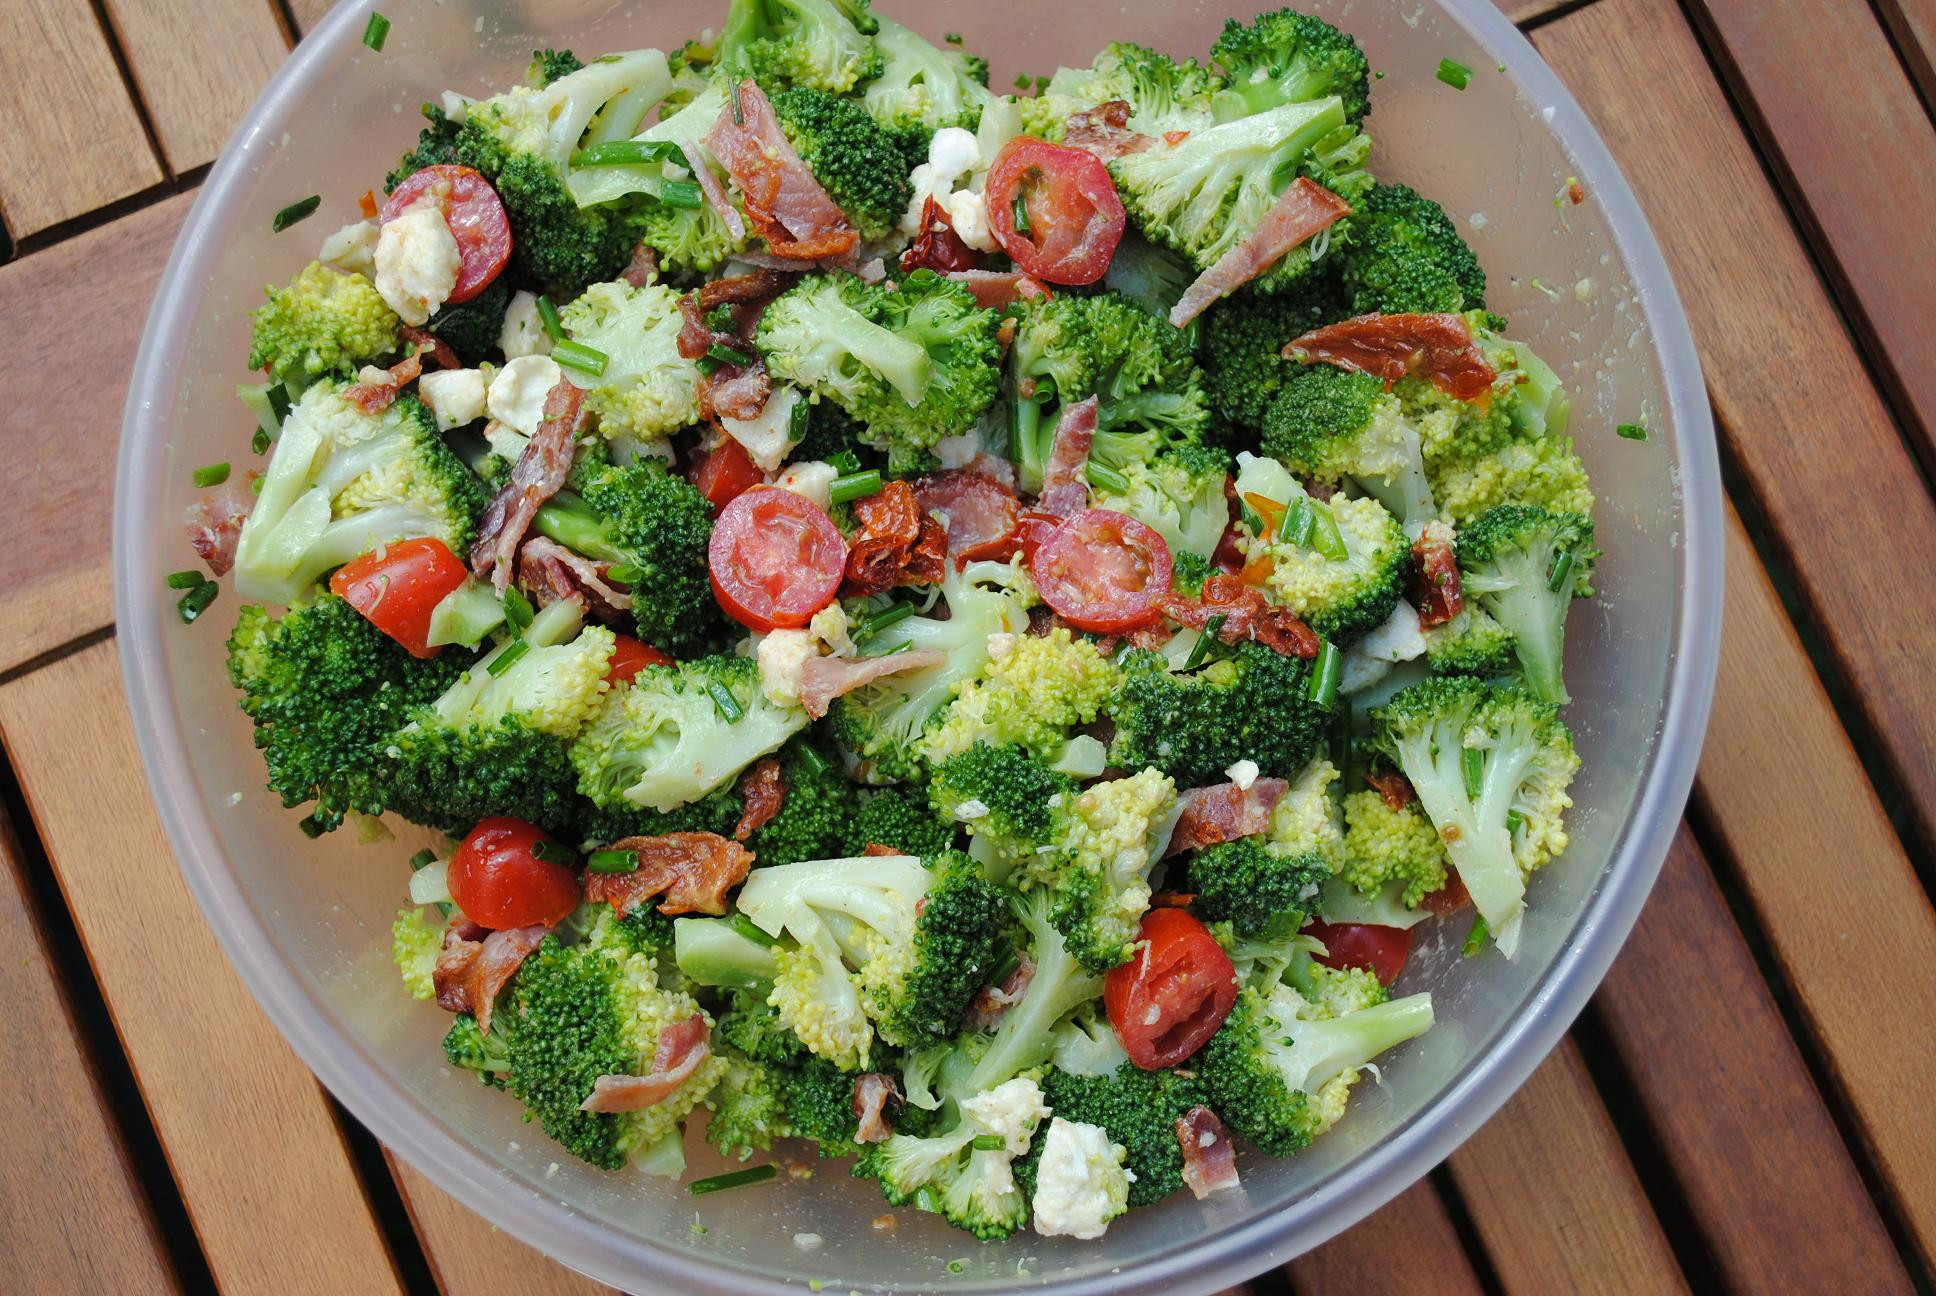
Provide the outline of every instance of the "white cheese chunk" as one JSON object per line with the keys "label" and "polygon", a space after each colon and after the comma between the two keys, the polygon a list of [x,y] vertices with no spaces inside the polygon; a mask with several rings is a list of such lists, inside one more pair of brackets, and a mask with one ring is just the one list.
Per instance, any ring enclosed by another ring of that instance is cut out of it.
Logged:
{"label": "white cheese chunk", "polygon": [[420,326],[448,298],[456,283],[461,260],[459,249],[437,202],[425,198],[381,226],[374,253],[375,285],[380,295],[405,324]]}
{"label": "white cheese chunk", "polygon": [[488,375],[482,369],[450,369],[425,372],[418,381],[418,396],[435,416],[439,432],[464,426],[483,416],[485,410]]}
{"label": "white cheese chunk", "polygon": [[530,292],[521,290],[513,294],[508,305],[500,334],[499,345],[508,360],[531,355],[549,355],[554,343],[544,329],[537,296]]}
{"label": "white cheese chunk", "polygon": [[1033,1203],[1035,1231],[1044,1236],[1067,1236],[1090,1241],[1103,1236],[1110,1221],[1126,1210],[1128,1188],[1135,1176],[1122,1165],[1127,1149],[1111,1142],[1105,1130],[1091,1124],[1055,1118],[1048,1128],[1037,1173],[1037,1185]]}
{"label": "white cheese chunk", "polygon": [[543,420],[543,410],[549,393],[562,377],[562,368],[548,356],[528,355],[511,360],[496,373],[489,385],[486,408],[492,418],[526,438],[533,435]]}

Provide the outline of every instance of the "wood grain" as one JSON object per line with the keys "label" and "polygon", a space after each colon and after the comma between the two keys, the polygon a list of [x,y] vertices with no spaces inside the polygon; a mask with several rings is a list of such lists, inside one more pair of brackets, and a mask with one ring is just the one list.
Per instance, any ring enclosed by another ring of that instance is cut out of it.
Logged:
{"label": "wood grain", "polygon": [[1297,1296],[1363,1296],[1367,1293],[1404,1293],[1408,1296],[1480,1296],[1482,1290],[1439,1194],[1429,1180],[1418,1182],[1350,1230],[1284,1266]]}
{"label": "wood grain", "polygon": [[400,1291],[391,1262],[325,1097],[250,997],[210,933],[173,862],[140,772],[112,643],[103,642],[32,672],[0,689],[0,732],[103,993],[213,1273],[225,1293],[376,1293]]}
{"label": "wood grain", "polygon": [[1513,22],[1523,24],[1562,8],[1570,0],[1494,0],[1498,6]]}
{"label": "wood grain", "polygon": [[1926,104],[1936,105],[1936,0],[1875,0],[1875,8],[1891,30],[1903,62],[1920,89]]}
{"label": "wood grain", "polygon": [[[1677,6],[1641,0],[1600,0],[1537,31],[1534,41],[1586,107],[1641,198],[1678,280],[1731,456],[1781,534],[1784,551],[1776,558],[1791,571],[1841,672],[1848,678],[1921,827],[1936,825],[1936,641],[1925,617],[1910,616],[1936,546],[1936,508],[1893,422]],[[1887,193],[1861,201],[1899,201]]]}
{"label": "wood grain", "polygon": [[1732,1289],[1751,1292],[1825,1292],[1858,1289],[1873,1296],[1913,1290],[1899,1258],[1695,842],[1683,826],[1672,847],[1650,902],[1593,1002],[1656,1132],[1674,1176]]}
{"label": "wood grain", "polygon": [[333,0],[289,0],[289,6],[299,30],[304,33],[311,31],[333,6]]}
{"label": "wood grain", "polygon": [[84,0],[12,0],[0,6],[0,217],[16,240],[160,183],[165,178],[97,20]]}
{"label": "wood grain", "polygon": [[1449,1160],[1450,1169],[1505,1292],[1519,1296],[1559,1292],[1624,1296],[1685,1293],[1688,1288],[1576,1047],[1568,1038],[1505,1106]]}
{"label": "wood grain", "polygon": [[102,1089],[80,1044],[80,1033],[30,905],[24,866],[12,825],[0,817],[0,948],[8,951],[0,966],[0,1072],[8,1079],[8,1133],[0,1142],[0,1253],[10,1274],[34,1274],[33,1289],[53,1296],[177,1290],[177,1283],[142,1190],[128,1162]]}
{"label": "wood grain", "polygon": [[[286,55],[288,48],[273,4],[265,0],[104,0],[104,6],[168,165],[177,174],[212,161],[247,108]],[[211,35],[219,34],[219,56],[212,56]]]}
{"label": "wood grain", "polygon": [[386,1149],[385,1155],[401,1189],[414,1229],[422,1242],[441,1296],[492,1296],[512,1291],[521,1296],[612,1296],[614,1290],[570,1270],[502,1232],[449,1196],[418,1172]]}
{"label": "wood grain", "polygon": [[[1724,643],[1712,718],[1696,788],[1696,805],[1726,853],[1878,1168],[1927,1256],[1936,1261],[1936,1128],[1927,1118],[1927,1057],[1903,1046],[1901,1023],[1877,1003],[1877,986],[1888,986],[1888,1000],[1908,1004],[1936,1004],[1936,916],[1777,600],[1739,519],[1729,515]],[[1769,789],[1795,789],[1796,795],[1769,795]]]}
{"label": "wood grain", "polygon": [[9,499],[6,532],[9,561],[0,565],[0,597],[13,613],[0,621],[0,671],[11,667],[112,622],[109,546],[112,511],[111,481],[126,391],[121,381],[75,382],[75,365],[117,376],[130,372],[150,298],[193,195],[183,194],[0,267],[0,316],[9,321],[8,345],[0,348],[0,448],[17,488]]}

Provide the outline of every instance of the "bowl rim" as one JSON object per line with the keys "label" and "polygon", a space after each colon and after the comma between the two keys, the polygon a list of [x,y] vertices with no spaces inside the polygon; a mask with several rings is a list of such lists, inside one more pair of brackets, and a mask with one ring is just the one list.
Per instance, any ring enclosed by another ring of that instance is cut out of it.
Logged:
{"label": "bowl rim", "polygon": [[[1214,1291],[1321,1244],[1383,1205],[1456,1149],[1516,1091],[1559,1040],[1611,966],[1661,868],[1692,785],[1718,669],[1723,573],[1722,506],[1716,439],[1692,335],[1664,256],[1625,178],[1584,112],[1527,40],[1489,0],[1431,0],[1511,74],[1527,100],[1547,105],[1544,124],[1606,211],[1609,233],[1633,281],[1660,365],[1680,467],[1682,592],[1656,742],[1628,823],[1578,923],[1529,999],[1489,1047],[1411,1118],[1294,1203],[1149,1258],[1126,1270],[1036,1285],[1073,1296],[1146,1291]],[[343,0],[295,49],[251,107],[201,187],[158,284],[132,373],[117,464],[113,560],[117,637],[126,694],[145,775],[182,873],[232,964],[298,1056],[361,1123],[442,1189],[516,1238],[593,1277],[620,1285],[646,1276],[704,1293],[785,1292],[794,1284],[734,1270],[643,1239],[632,1240],[511,1178],[389,1074],[375,1053],[336,1029],[319,992],[288,962],[216,849],[212,822],[193,782],[185,734],[169,726],[162,617],[141,615],[131,590],[162,507],[150,485],[165,444],[154,422],[173,402],[189,322],[222,249],[196,232],[238,194],[253,158],[291,124],[304,91],[356,38],[377,0]],[[1002,1287],[969,1280],[953,1291],[997,1290]]]}

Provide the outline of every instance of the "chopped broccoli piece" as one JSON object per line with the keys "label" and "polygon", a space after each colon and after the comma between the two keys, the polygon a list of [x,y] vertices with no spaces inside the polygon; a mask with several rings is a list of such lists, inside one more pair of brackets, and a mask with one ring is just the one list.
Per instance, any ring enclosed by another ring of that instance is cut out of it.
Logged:
{"label": "chopped broccoli piece", "polygon": [[1017,746],[1043,759],[1051,759],[1062,748],[1072,727],[1093,722],[1115,690],[1120,677],[1112,662],[1089,639],[1076,639],[1066,627],[1056,627],[1044,636],[1010,636],[990,646],[991,655],[976,674],[960,682],[956,699],[938,722],[919,739],[924,759],[938,765],[980,743]]}
{"label": "chopped broccoli piece", "polygon": [[398,349],[400,321],[365,275],[336,270],[312,260],[284,288],[266,287],[267,304],[251,312],[252,332],[248,368],[269,370],[271,378],[299,391],[318,378],[332,374],[350,376],[360,365]]}
{"label": "chopped broccoli piece", "polygon": [[1183,445],[1146,463],[1134,462],[1120,470],[1126,490],[1118,492],[1114,483],[1098,485],[1092,480],[1091,500],[1096,506],[1114,509],[1140,520],[1163,536],[1170,549],[1173,563],[1189,554],[1207,560],[1216,550],[1231,519],[1226,489],[1230,473],[1230,458],[1225,452],[1205,445]]}
{"label": "chopped broccoli piece", "polygon": [[1294,933],[1314,907],[1322,883],[1329,875],[1328,863],[1316,854],[1282,854],[1271,851],[1256,837],[1217,844],[1195,854],[1188,864],[1189,889],[1198,895],[1192,910],[1206,921],[1229,921],[1239,936],[1256,937],[1272,934],[1285,937]]}
{"label": "chopped broccoli piece", "polygon": [[1248,27],[1231,18],[1210,51],[1212,60],[1222,69],[1228,85],[1218,97],[1219,116],[1226,118],[1330,96],[1340,96],[1345,116],[1356,125],[1370,112],[1370,71],[1367,59],[1353,37],[1315,16],[1284,9],[1259,15]]}
{"label": "chopped broccoli piece", "polygon": [[1328,714],[1307,699],[1308,663],[1247,641],[1194,673],[1176,674],[1162,654],[1135,648],[1121,657],[1126,681],[1110,712],[1118,727],[1110,758],[1124,767],[1156,766],[1187,787],[1219,782],[1228,768],[1241,758],[1255,761],[1264,775],[1289,777],[1301,770],[1327,731]]}
{"label": "chopped broccoli piece", "polygon": [[1292,374],[1266,413],[1261,448],[1293,471],[1315,480],[1337,483],[1347,478],[1380,502],[1397,519],[1408,526],[1421,526],[1439,515],[1425,467],[1419,429],[1406,417],[1399,397],[1385,392],[1381,380],[1366,374],[1320,365]]}
{"label": "chopped broccoli piece", "polygon": [[[854,1173],[878,1179],[889,1204],[914,1207],[939,1214],[954,1226],[985,1240],[1004,1238],[1028,1221],[1028,1200],[1016,1182],[1012,1163],[1026,1151],[1038,1124],[1049,1114],[1034,1080],[1018,1077],[964,1101],[959,1119],[947,1133],[924,1137],[900,1132],[866,1150]],[[999,1140],[999,1146],[984,1147],[981,1139]]]}
{"label": "chopped broccoli piece", "polygon": [[387,195],[412,174],[426,166],[459,163],[457,144],[459,125],[450,120],[439,105],[423,102],[419,109],[427,124],[420,132],[417,144],[402,156],[397,166],[385,176],[384,191]]}
{"label": "chopped broccoli piece", "polygon": [[500,274],[474,298],[461,303],[445,303],[427,321],[425,329],[448,344],[464,365],[475,367],[498,349],[512,290],[508,277]]}
{"label": "chopped broccoli piece", "polygon": [[1437,675],[1470,675],[1492,677],[1509,673],[1514,661],[1512,636],[1474,598],[1451,622],[1422,630],[1427,646],[1427,661],[1431,673]]}
{"label": "chopped broccoli piece", "polygon": [[1400,884],[1402,903],[1414,909],[1424,897],[1446,886],[1445,844],[1415,801],[1394,810],[1377,791],[1363,789],[1347,794],[1342,802],[1345,827],[1339,879],[1367,896],[1392,883]]}
{"label": "chopped broccoli piece", "polygon": [[1590,515],[1595,504],[1583,463],[1574,451],[1572,440],[1563,436],[1547,436],[1532,440],[1511,441],[1496,451],[1473,460],[1448,464],[1434,471],[1433,484],[1444,518],[1463,527],[1491,508],[1507,504],[1538,507],[1557,513]]}
{"label": "chopped broccoli piece", "polygon": [[1052,918],[1073,956],[1090,971],[1103,972],[1128,960],[1139,937],[1139,924],[1150,899],[1149,871],[1172,825],[1177,794],[1173,779],[1150,767],[1128,777],[1093,784],[1070,802],[1056,852],[1032,854],[1022,865],[1022,883],[1047,889],[1054,898]]}
{"label": "chopped broccoli piece", "polygon": [[392,926],[392,956],[399,969],[406,991],[417,1001],[429,1000],[435,994],[432,974],[440,953],[445,933],[445,924],[426,921],[422,908],[411,906],[400,910]]}
{"label": "chopped broccoli piece", "polygon": [[888,238],[897,228],[913,193],[898,142],[859,104],[809,87],[797,87],[773,94],[771,104],[788,139],[807,166],[867,242]]}
{"label": "chopped broccoli piece", "polygon": [[603,353],[608,358],[602,373],[588,380],[584,406],[598,417],[599,432],[608,439],[624,435],[643,441],[672,434],[700,420],[698,365],[681,355],[676,344],[684,321],[678,306],[680,294],[662,284],[639,288],[621,280],[592,285],[559,312],[566,335]]}
{"label": "chopped broccoli piece", "polygon": [[546,48],[533,51],[526,73],[526,83],[537,89],[544,89],[561,78],[583,68],[584,64],[572,51]]}
{"label": "chopped broccoli piece", "polygon": [[718,66],[736,73],[742,70],[762,81],[809,87],[839,95],[882,73],[883,59],[874,37],[880,25],[865,0],[732,0],[717,46]]}
{"label": "chopped broccoli piece", "polygon": [[864,793],[847,831],[842,850],[849,854],[861,854],[871,845],[887,846],[903,854],[933,856],[951,848],[955,840],[955,827],[952,822],[937,815],[924,795],[914,789],[899,787],[886,787]]}
{"label": "chopped broccoli piece", "polygon": [[960,818],[965,806],[969,814],[961,821],[973,839],[973,853],[991,866],[991,873],[1004,880],[1014,864],[1033,859],[1039,849],[1054,843],[1079,787],[1074,779],[1051,770],[1040,760],[1015,747],[977,742],[935,768],[930,790],[935,811],[948,823]]}
{"label": "chopped broccoli piece", "polygon": [[1302,334],[1348,315],[1333,279],[1318,274],[1289,290],[1268,297],[1242,294],[1224,299],[1210,306],[1198,320],[1197,354],[1204,372],[1203,385],[1213,413],[1221,419],[1247,429],[1263,428],[1267,413],[1286,383],[1304,367],[1282,357],[1284,347]]}
{"label": "chopped broccoli piece", "polygon": [[1569,699],[1562,678],[1565,617],[1574,598],[1591,593],[1593,522],[1584,514],[1551,512],[1532,506],[1499,505],[1483,513],[1458,536],[1458,558],[1467,595],[1478,602],[1512,640],[1515,653],[1532,693],[1546,701],[1562,705]]}
{"label": "chopped broccoli piece", "polygon": [[1480,310],[1485,306],[1486,275],[1442,207],[1403,185],[1377,184],[1364,195],[1352,219],[1341,250],[1343,277],[1354,313],[1429,313]]}
{"label": "chopped broccoli piece", "polygon": [[[1045,1104],[1061,1119],[1100,1126],[1112,1141],[1126,1148],[1125,1165],[1135,1176],[1128,1190],[1127,1204],[1132,1207],[1154,1204],[1182,1187],[1184,1162],[1176,1131],[1176,1120],[1208,1099],[1200,1082],[1182,1070],[1144,1071],[1125,1059],[1113,1074],[1082,1075],[1051,1068],[1041,1081]],[[1028,1156],[1016,1164],[1016,1174],[1032,1199],[1044,1140],[1038,1137]]]}
{"label": "chopped broccoli piece", "polygon": [[883,126],[902,130],[916,127],[923,138],[922,157],[914,158],[907,170],[925,160],[925,135],[948,125],[976,130],[984,107],[995,98],[987,88],[987,61],[954,48],[940,49],[900,23],[882,17],[875,37],[883,62],[881,73],[863,86],[861,104]]}
{"label": "chopped broccoli piece", "polygon": [[1087,68],[1059,67],[1039,97],[1021,102],[1026,131],[1059,142],[1070,115],[1103,103],[1120,100],[1129,105],[1128,129],[1144,135],[1159,136],[1170,131],[1194,131],[1213,124],[1212,97],[1224,87],[1221,78],[1192,59],[1179,61],[1143,45],[1118,41],[1106,45]]}
{"label": "chopped broccoli piece", "polygon": [[[1375,498],[1334,495],[1327,503],[1312,499],[1280,463],[1266,458],[1241,456],[1236,491],[1247,507],[1240,522],[1241,545],[1252,562],[1266,557],[1270,565],[1265,584],[1277,601],[1290,608],[1320,634],[1340,645],[1348,644],[1385,622],[1401,599],[1412,547],[1402,525]],[[1264,511],[1254,502],[1262,500],[1282,512]]]}

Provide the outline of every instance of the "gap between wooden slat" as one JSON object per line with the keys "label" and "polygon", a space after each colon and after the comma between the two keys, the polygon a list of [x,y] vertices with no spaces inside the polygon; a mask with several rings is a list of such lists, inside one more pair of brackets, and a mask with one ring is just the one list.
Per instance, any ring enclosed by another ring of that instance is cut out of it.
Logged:
{"label": "gap between wooden slat", "polygon": [[[169,169],[177,173],[212,161],[247,108],[289,50],[277,19],[263,0],[100,0]],[[211,48],[211,41],[219,41],[219,56]]]}
{"label": "gap between wooden slat", "polygon": [[[491,1296],[512,1290],[522,1296],[615,1296],[613,1290],[570,1270],[495,1228],[444,1192],[387,1149],[384,1155],[397,1181],[413,1223],[431,1261],[439,1292],[444,1296]],[[661,1294],[640,1292],[632,1296],[657,1296]]]}
{"label": "gap between wooden slat", "polygon": [[1936,0],[1871,0],[1875,8],[1892,33],[1899,56],[1918,87],[1927,111],[1936,114]]}
{"label": "gap between wooden slat", "polygon": [[1419,1181],[1353,1228],[1284,1266],[1296,1296],[1360,1296],[1364,1293],[1404,1293],[1408,1296],[1485,1296],[1485,1292],[1436,1189],[1428,1179]]}

